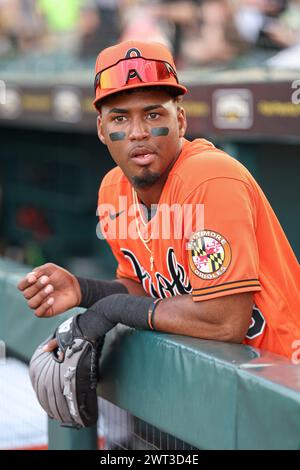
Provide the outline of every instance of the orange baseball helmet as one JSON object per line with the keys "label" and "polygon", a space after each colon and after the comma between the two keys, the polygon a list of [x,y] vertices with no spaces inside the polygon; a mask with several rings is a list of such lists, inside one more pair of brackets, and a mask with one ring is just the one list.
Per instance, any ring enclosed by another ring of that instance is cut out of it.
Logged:
{"label": "orange baseball helmet", "polygon": [[129,40],[105,49],[97,57],[95,69],[95,95],[94,106],[97,107],[102,100],[110,95],[129,89],[150,86],[165,86],[173,90],[175,95],[183,95],[188,91],[184,86],[179,84],[173,58],[167,47],[160,43]]}

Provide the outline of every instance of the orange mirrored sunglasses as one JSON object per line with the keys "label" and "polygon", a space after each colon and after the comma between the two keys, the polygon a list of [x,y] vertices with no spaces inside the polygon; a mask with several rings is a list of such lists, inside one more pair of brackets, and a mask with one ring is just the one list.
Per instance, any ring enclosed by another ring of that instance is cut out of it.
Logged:
{"label": "orange mirrored sunglasses", "polygon": [[108,89],[121,88],[128,84],[131,79],[138,78],[140,81],[145,83],[158,82],[169,79],[173,77],[178,84],[177,74],[171,65],[167,62],[147,59],[140,57],[125,59],[121,60],[116,64],[96,74],[94,86],[96,91],[97,87],[101,89]]}

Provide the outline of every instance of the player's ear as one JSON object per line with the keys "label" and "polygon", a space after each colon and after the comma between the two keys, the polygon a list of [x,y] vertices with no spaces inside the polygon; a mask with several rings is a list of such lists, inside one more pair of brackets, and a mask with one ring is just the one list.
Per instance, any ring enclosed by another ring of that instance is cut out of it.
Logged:
{"label": "player's ear", "polygon": [[186,114],[184,108],[178,105],[177,106],[177,116],[179,132],[179,138],[184,137],[186,131],[187,125],[186,118]]}
{"label": "player's ear", "polygon": [[102,117],[100,112],[97,118],[97,130],[98,136],[101,142],[105,145],[106,145],[106,142],[105,137],[103,131],[103,122]]}

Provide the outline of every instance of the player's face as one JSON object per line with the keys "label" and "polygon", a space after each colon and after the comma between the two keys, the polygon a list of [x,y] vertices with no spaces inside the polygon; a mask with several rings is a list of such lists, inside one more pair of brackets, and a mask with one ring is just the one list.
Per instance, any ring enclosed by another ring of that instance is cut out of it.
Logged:
{"label": "player's face", "polygon": [[134,186],[138,189],[149,187],[160,180],[165,180],[170,169],[181,151],[182,141],[186,128],[185,112],[171,96],[163,91],[150,89],[141,91],[136,91],[132,94],[111,96],[101,108],[101,114],[98,119],[98,134],[100,139],[108,148],[114,160]]}

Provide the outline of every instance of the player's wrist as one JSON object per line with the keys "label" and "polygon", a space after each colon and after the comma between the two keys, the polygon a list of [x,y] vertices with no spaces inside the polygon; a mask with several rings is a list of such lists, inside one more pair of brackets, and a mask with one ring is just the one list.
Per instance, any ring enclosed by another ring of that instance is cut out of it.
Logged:
{"label": "player's wrist", "polygon": [[82,294],[80,284],[77,277],[74,275],[72,275],[72,280],[74,288],[75,298],[76,296],[76,302],[75,307],[77,307],[81,305],[82,301]]}
{"label": "player's wrist", "polygon": [[84,278],[76,276],[76,280],[79,286],[80,292],[80,300],[78,304],[79,307],[88,308],[92,307],[95,303],[104,298],[116,294],[128,294],[128,290],[125,285],[115,280],[111,281],[107,281],[99,280]]}
{"label": "player's wrist", "polygon": [[148,309],[148,324],[150,329],[155,331],[157,330],[155,321],[155,317],[156,309],[158,305],[161,301],[163,299],[155,299],[150,305]]}

